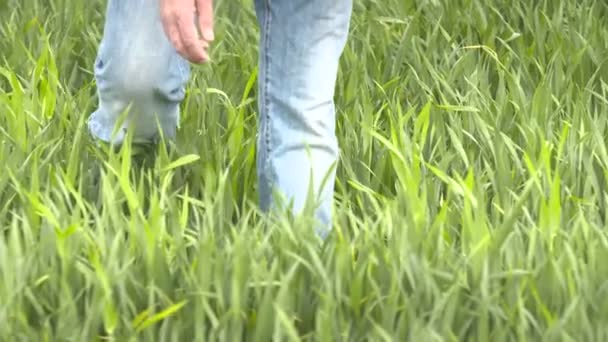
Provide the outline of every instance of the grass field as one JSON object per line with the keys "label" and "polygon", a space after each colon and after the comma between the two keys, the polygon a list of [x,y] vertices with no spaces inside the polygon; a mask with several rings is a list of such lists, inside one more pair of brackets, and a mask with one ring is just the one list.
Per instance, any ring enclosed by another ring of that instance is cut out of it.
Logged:
{"label": "grass field", "polygon": [[102,28],[105,0],[0,0],[0,341],[210,341],[214,340],[293,341],[608,341],[608,261],[608,208],[608,3],[600,0],[510,0],[356,0],[350,39],[343,56],[336,94],[341,155],[337,181],[334,231],[323,244],[303,220],[283,218],[270,221],[258,212],[255,167],[257,27],[251,1],[216,1],[217,39],[212,52],[213,64],[195,67],[184,105],[176,152],[167,153],[159,148],[150,166],[141,165],[129,144],[116,154],[91,142],[84,123],[97,102],[92,67]]}

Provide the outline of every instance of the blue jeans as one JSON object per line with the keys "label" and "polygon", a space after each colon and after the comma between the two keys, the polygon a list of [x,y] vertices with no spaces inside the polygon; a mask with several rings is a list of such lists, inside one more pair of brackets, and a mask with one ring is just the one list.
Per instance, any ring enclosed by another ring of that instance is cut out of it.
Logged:
{"label": "blue jeans", "polygon": [[[256,11],[261,33],[259,49],[259,127],[257,144],[257,166],[261,209],[266,211],[277,206],[276,193],[287,202],[293,201],[293,210],[297,212],[303,209],[309,197],[309,186],[313,189],[313,198],[318,205],[314,211],[319,223],[317,231],[324,236],[330,228],[336,164],[339,151],[335,131],[334,91],[339,62],[347,37],[352,8],[352,0],[255,0]],[[121,145],[129,126],[133,126],[133,142],[148,142],[158,139],[161,127],[164,138],[171,140],[175,136],[180,114],[179,109],[190,74],[189,63],[176,53],[166,37],[160,21],[159,0],[109,0],[103,34],[94,68],[100,104],[88,121],[90,133],[99,140]]]}

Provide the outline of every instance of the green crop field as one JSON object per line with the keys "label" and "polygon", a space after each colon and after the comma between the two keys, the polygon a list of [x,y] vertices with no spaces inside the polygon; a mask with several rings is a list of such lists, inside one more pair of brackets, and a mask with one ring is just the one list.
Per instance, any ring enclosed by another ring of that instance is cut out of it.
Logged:
{"label": "green crop field", "polygon": [[266,217],[257,206],[255,147],[257,119],[256,80],[258,29],[251,1],[215,1],[217,37],[212,49],[212,64],[193,67],[175,149],[126,145],[117,151],[95,144],[87,133],[86,120],[98,101],[92,70],[103,23],[105,0],[0,0],[0,341],[608,341],[608,3],[603,0],[374,0],[356,1],[349,40],[342,59],[336,94],[341,155],[337,176],[334,229],[326,241],[317,239],[304,215]]}

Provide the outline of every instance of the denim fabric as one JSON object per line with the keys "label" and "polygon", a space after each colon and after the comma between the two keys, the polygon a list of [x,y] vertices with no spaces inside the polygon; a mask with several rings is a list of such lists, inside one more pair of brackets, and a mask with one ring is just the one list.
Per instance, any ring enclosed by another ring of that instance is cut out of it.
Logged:
{"label": "denim fabric", "polygon": [[[333,98],[339,60],[346,42],[352,8],[352,0],[256,0],[255,5],[261,34],[259,48],[259,125],[257,153],[257,165],[261,208],[267,211],[284,202],[275,201],[277,193],[286,202],[292,202],[294,211],[299,212],[304,208],[311,188],[318,207],[313,211],[319,222],[316,232],[325,237],[332,224],[332,203],[335,178],[335,168],[339,152],[335,131],[335,110]],[[133,123],[134,141],[154,140],[158,137],[157,122],[166,138],[174,138],[179,120],[179,105],[183,98],[190,71],[188,63],[172,48],[161,26],[157,0],[109,0],[104,31],[95,66],[95,75],[98,87],[99,105],[89,120],[89,128],[92,134],[101,140],[120,144],[129,125]],[[119,123],[118,118],[128,109],[128,115],[115,136],[111,133]]]}
{"label": "denim fabric", "polygon": [[[157,139],[159,135],[158,126],[162,127],[166,139],[172,139],[176,133],[176,127],[179,121],[179,105],[185,95],[185,86],[188,80],[190,71],[188,62],[175,52],[165,34],[161,24],[158,0],[110,0],[107,7],[103,36],[99,47],[94,69],[99,99],[98,109],[91,115],[88,124],[92,135],[103,141],[121,145],[128,127],[133,124],[133,142],[149,142]],[[119,128],[114,136],[115,125]],[[127,111],[126,117],[121,115]]]}

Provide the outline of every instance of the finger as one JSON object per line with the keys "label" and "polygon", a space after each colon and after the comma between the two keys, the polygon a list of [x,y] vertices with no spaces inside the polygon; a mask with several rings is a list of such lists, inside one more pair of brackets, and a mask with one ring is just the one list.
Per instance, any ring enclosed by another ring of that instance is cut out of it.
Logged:
{"label": "finger", "polygon": [[201,63],[208,60],[208,55],[205,49],[208,45],[207,43],[198,38],[196,28],[192,23],[191,14],[186,12],[186,15],[182,15],[177,18],[177,29],[178,27],[183,52],[186,58],[191,61],[197,63]]}
{"label": "finger", "polygon": [[181,56],[194,63],[201,63],[209,59],[207,52],[205,50],[209,45],[196,36],[196,27],[192,21],[186,22],[183,18],[187,17],[191,18],[194,10],[194,6],[188,11],[175,11],[161,0],[161,19],[163,28],[168,39],[175,49]]}
{"label": "finger", "polygon": [[181,40],[180,34],[175,22],[173,21],[168,24],[168,36],[169,40],[178,53],[183,54],[184,52],[183,44]]}
{"label": "finger", "polygon": [[200,32],[204,40],[210,42],[214,40],[214,35],[213,4],[213,0],[197,0],[196,4],[197,8],[198,24]]}
{"label": "finger", "polygon": [[[177,19],[178,15],[173,12],[167,11],[162,11],[161,16],[161,20],[164,31],[169,41],[178,53],[183,54],[184,51],[178,27],[177,26]],[[166,10],[163,7],[162,10]]]}

